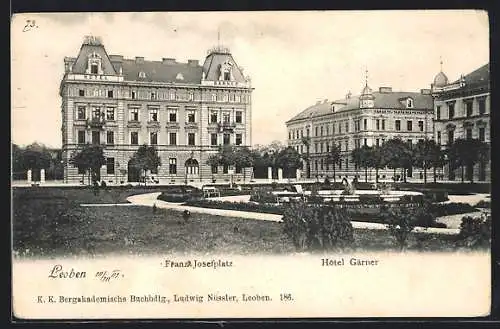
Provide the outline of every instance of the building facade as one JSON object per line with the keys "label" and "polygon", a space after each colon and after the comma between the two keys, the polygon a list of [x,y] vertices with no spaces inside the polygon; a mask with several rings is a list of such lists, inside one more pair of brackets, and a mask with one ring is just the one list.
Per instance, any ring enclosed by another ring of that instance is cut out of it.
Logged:
{"label": "building facade", "polygon": [[[431,86],[435,109],[434,124],[435,131],[434,138],[444,151],[457,139],[476,139],[490,144],[490,98],[489,63],[481,67],[455,81],[449,81],[447,77],[442,71],[437,74]],[[465,180],[484,181],[490,182],[490,175],[491,161],[480,162],[473,167],[465,168]],[[461,168],[451,170],[449,165],[445,165],[443,175],[445,180],[462,180]]]}
{"label": "building facade", "polygon": [[[349,92],[344,99],[333,101],[325,100],[307,108],[286,123],[288,134],[288,145],[293,147],[301,154],[307,153],[307,148],[303,141],[303,137],[310,137],[310,145],[309,149],[311,176],[320,178],[333,177],[333,166],[326,161],[332,144],[337,144],[341,151],[341,163],[335,167],[336,178],[359,176],[364,177],[363,169],[356,167],[352,160],[351,155],[352,150],[363,145],[372,146],[376,145],[380,146],[387,140],[394,138],[400,138],[410,144],[416,144],[420,139],[432,138],[433,100],[429,89],[424,89],[419,92],[394,92],[391,87],[382,87],[374,93],[367,83],[359,96],[352,96]],[[379,179],[391,179],[393,175],[393,170],[379,170]],[[422,172],[409,169],[408,177],[420,177]],[[371,170],[367,179],[375,180],[375,171]],[[307,169],[304,163],[303,170]]]}
{"label": "building facade", "polygon": [[65,166],[64,175],[65,182],[77,182],[82,180],[82,173],[69,163],[72,154],[82,145],[89,143],[103,145],[107,164],[101,168],[98,179],[111,183],[133,182],[141,179],[139,172],[130,165],[130,159],[140,146],[144,144],[156,146],[161,160],[161,166],[150,173],[150,178],[165,183],[180,183],[209,180],[228,181],[232,175],[235,180],[240,180],[243,176],[250,177],[252,168],[209,167],[206,162],[210,155],[216,153],[219,145],[251,146],[251,128],[252,90],[250,78],[243,75],[243,70],[236,64],[229,49],[219,46],[208,51],[203,66],[196,60],[190,60],[186,63],[181,63],[171,58],[164,58],[159,61],[148,61],[141,57],[127,59],[119,55],[108,55],[100,38],[88,36],[84,41],[77,56],[64,58],[65,71],[60,87],[60,95],[62,99],[62,149]]}

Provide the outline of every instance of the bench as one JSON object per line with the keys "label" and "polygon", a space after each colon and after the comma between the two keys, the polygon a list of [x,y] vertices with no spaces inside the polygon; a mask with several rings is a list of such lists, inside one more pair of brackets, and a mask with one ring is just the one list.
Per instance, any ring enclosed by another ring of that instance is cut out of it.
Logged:
{"label": "bench", "polygon": [[214,197],[220,197],[220,192],[217,188],[213,187],[203,187],[202,189],[203,193],[203,197],[207,198]]}

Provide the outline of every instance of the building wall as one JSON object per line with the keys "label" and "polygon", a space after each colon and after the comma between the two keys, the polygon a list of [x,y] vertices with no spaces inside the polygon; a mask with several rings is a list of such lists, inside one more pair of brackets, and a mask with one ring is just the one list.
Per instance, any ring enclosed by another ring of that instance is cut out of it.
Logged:
{"label": "building wall", "polygon": [[[231,114],[230,122],[234,124],[236,111],[242,111],[242,122],[235,124],[234,132],[230,133],[230,144],[235,145],[237,133],[242,135],[242,146],[251,146],[251,89],[231,86],[209,86],[197,85],[181,86],[153,83],[149,85],[124,81],[106,82],[91,80],[74,80],[67,77],[62,81],[61,90],[63,158],[66,164],[64,178],[66,182],[77,182],[83,179],[77,169],[68,164],[72,154],[78,147],[78,131],[85,131],[85,142],[92,142],[92,130],[100,134],[100,144],[104,146],[105,157],[114,158],[115,164],[115,174],[107,174],[106,166],[101,167],[101,179],[111,182],[127,181],[127,175],[120,175],[120,169],[127,169],[128,162],[140,145],[145,144],[150,145],[150,132],[158,132],[157,148],[162,162],[157,174],[151,174],[165,183],[180,183],[186,180],[185,161],[192,157],[199,162],[199,175],[188,176],[188,180],[212,180],[211,168],[206,163],[208,156],[217,152],[217,145],[211,146],[210,133],[218,133],[217,144],[223,144],[223,134],[219,130],[218,125],[209,122],[211,112],[216,110],[219,114],[218,121],[222,121],[222,112],[226,111]],[[92,110],[98,106],[104,114],[108,108],[114,111],[114,120],[106,119],[103,128],[89,128],[86,120],[92,118]],[[169,161],[172,157],[177,159],[177,175],[169,174]],[[229,181],[229,174],[223,174],[220,167],[218,173],[212,176],[219,181]],[[129,120],[131,108],[138,108],[139,118],[137,122]],[[177,122],[173,123],[169,122],[169,109],[177,109]],[[195,146],[187,145],[187,135],[190,131],[195,133]],[[195,110],[195,123],[187,123],[187,110]],[[152,108],[158,110],[158,122],[152,122],[149,115]],[[177,133],[177,145],[170,145],[168,135],[172,132]],[[138,145],[132,145],[130,138],[131,132],[138,132]],[[78,107],[85,107],[85,119],[78,120]],[[110,131],[114,132],[114,144],[107,143],[107,134]],[[246,168],[245,174],[247,181],[251,176],[251,168]],[[234,175],[236,181],[243,179],[243,173]],[[112,89],[112,97],[107,96]],[[80,89],[85,94],[80,96]],[[135,92],[135,100],[131,97]],[[153,98],[150,93],[155,93]]]}
{"label": "building wall", "polygon": [[[370,108],[349,110],[333,113],[320,117],[313,117],[309,120],[299,120],[287,123],[288,137],[288,145],[293,147],[300,153],[306,153],[306,149],[302,143],[301,136],[306,136],[306,130],[310,128],[311,145],[310,149],[311,177],[333,177],[333,166],[326,163],[329,147],[334,143],[339,144],[341,151],[342,165],[337,165],[335,172],[336,178],[341,178],[345,176],[351,177],[358,174],[364,180],[364,170],[360,168],[356,169],[350,154],[356,146],[360,147],[365,144],[372,147],[378,142],[380,146],[387,140],[394,138],[400,138],[406,141],[411,140],[413,145],[417,143],[419,139],[432,138],[432,125],[433,109],[390,109]],[[379,171],[379,177],[383,179],[390,179],[394,176],[393,169]],[[420,178],[420,170],[414,168],[412,177]],[[396,120],[400,120],[400,130],[396,130],[395,124]],[[412,131],[408,130],[407,121],[412,121]],[[375,179],[375,170],[372,170],[369,179]],[[418,124],[420,120],[423,124],[421,130]],[[432,178],[432,173],[428,173],[428,178]],[[360,121],[359,129],[355,122]],[[316,160],[319,166],[316,171]],[[377,130],[377,120],[379,120],[379,125]],[[302,169],[306,170],[305,163]],[[366,119],[366,129],[364,124]],[[323,160],[323,166],[320,165]]]}

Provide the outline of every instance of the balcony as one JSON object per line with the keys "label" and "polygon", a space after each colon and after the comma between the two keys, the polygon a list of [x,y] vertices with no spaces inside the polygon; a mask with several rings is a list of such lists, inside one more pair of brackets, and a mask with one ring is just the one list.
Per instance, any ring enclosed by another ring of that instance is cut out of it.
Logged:
{"label": "balcony", "polygon": [[106,121],[102,118],[93,118],[91,119],[87,119],[86,123],[87,129],[103,129],[105,125]]}
{"label": "balcony", "polygon": [[232,122],[219,122],[218,124],[218,128],[219,132],[233,132],[236,127],[236,123]]}

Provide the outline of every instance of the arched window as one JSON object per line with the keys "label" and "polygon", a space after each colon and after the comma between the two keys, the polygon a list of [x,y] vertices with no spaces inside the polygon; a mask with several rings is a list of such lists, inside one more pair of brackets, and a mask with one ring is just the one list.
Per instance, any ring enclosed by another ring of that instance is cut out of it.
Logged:
{"label": "arched window", "polygon": [[199,173],[199,165],[197,160],[192,158],[191,158],[187,160],[185,164],[186,170],[187,175],[198,175]]}

